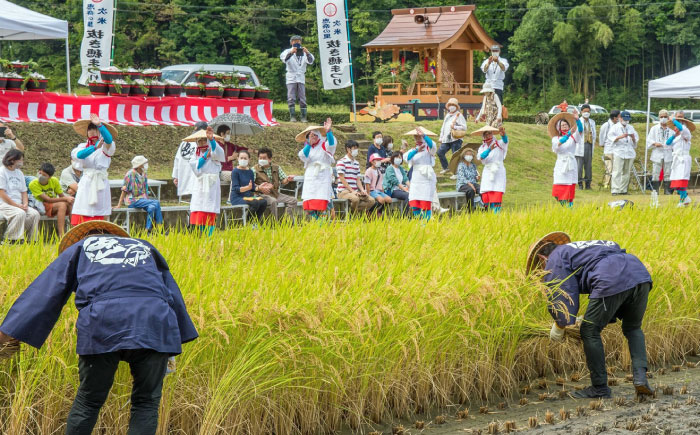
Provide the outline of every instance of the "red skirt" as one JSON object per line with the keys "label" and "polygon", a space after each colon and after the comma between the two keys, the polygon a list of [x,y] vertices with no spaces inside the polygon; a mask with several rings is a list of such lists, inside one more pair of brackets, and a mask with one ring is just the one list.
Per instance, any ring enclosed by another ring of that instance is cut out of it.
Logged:
{"label": "red skirt", "polygon": [[689,180],[673,180],[672,182],[671,180],[670,188],[674,189],[681,188],[685,188],[687,189],[689,182]]}
{"label": "red skirt", "polygon": [[431,210],[432,204],[433,203],[429,201],[417,200],[411,200],[413,201],[409,201],[409,206],[425,211]]}
{"label": "red skirt", "polygon": [[85,222],[92,221],[105,220],[105,216],[84,216],[75,214],[71,214],[71,225],[74,226],[78,225]]}
{"label": "red skirt", "polygon": [[190,214],[190,225],[210,226],[214,226],[216,222],[217,213],[199,211],[195,211]]}
{"label": "red skirt", "polygon": [[330,202],[326,200],[313,199],[309,200],[303,201],[303,210],[308,211],[326,211],[328,208],[328,202]]}
{"label": "red skirt", "polygon": [[503,193],[503,192],[492,191],[490,192],[482,192],[481,195],[482,203],[487,204],[502,203]]}
{"label": "red skirt", "polygon": [[560,201],[573,201],[575,197],[576,184],[567,185],[559,184],[554,184],[552,190],[552,195]]}

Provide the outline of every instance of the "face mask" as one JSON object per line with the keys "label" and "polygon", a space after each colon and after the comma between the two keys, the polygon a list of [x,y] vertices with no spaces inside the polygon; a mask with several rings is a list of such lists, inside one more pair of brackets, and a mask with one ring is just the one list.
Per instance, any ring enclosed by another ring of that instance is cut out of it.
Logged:
{"label": "face mask", "polygon": [[263,166],[267,166],[269,163],[269,161],[264,159],[259,159],[259,165],[265,167]]}
{"label": "face mask", "polygon": [[402,159],[400,158],[395,158],[394,160],[394,164],[398,166],[399,165],[401,165],[402,161]]}
{"label": "face mask", "polygon": [[471,155],[467,155],[466,154],[465,159],[467,162],[471,162],[473,160],[473,156]]}
{"label": "face mask", "polygon": [[146,171],[147,171],[149,167],[148,163],[145,163],[143,166],[143,170]]}
{"label": "face mask", "polygon": [[355,157],[359,154],[359,150],[358,149],[354,149],[351,151],[351,155],[354,157]]}
{"label": "face mask", "polygon": [[374,161],[373,164],[375,168],[379,168],[381,165],[381,161],[377,160],[378,161]]}
{"label": "face mask", "polygon": [[78,162],[72,162],[71,165],[73,169],[78,171],[82,170],[82,167],[80,163]]}
{"label": "face mask", "polygon": [[449,110],[450,113],[454,113],[455,112],[457,108],[454,106],[450,106],[448,110]]}
{"label": "face mask", "polygon": [[231,136],[232,135],[228,134],[224,136],[224,140],[227,142],[230,142]]}
{"label": "face mask", "polygon": [[248,165],[248,160],[246,159],[239,159],[238,162],[239,166],[243,167],[247,167]]}
{"label": "face mask", "polygon": [[583,118],[588,119],[590,116],[590,112],[583,112],[582,114]]}
{"label": "face mask", "polygon": [[374,141],[375,145],[380,146],[383,142],[383,138],[377,137],[379,138],[375,138]]}
{"label": "face mask", "polygon": [[40,184],[44,185],[48,183],[48,177],[40,174],[37,174],[37,177],[40,183]]}
{"label": "face mask", "polygon": [[660,123],[662,124],[666,124],[668,122],[668,118],[666,117],[661,117],[660,119]]}
{"label": "face mask", "polygon": [[629,122],[625,120],[621,120],[620,123],[624,126],[626,126],[628,123]]}
{"label": "face mask", "polygon": [[492,56],[497,58],[499,57],[499,53],[497,52],[492,52],[491,54]]}
{"label": "face mask", "polygon": [[392,150],[393,148],[393,143],[391,142],[387,144],[387,146],[388,150]]}
{"label": "face mask", "polygon": [[23,161],[17,161],[15,164],[15,169],[21,169],[23,166]]}

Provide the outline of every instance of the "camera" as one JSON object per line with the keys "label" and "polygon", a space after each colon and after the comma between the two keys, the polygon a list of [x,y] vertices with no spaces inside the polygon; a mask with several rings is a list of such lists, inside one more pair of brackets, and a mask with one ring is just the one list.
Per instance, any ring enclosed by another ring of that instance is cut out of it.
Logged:
{"label": "camera", "polygon": [[297,49],[295,54],[298,56],[303,56],[304,54],[302,46],[300,43],[296,43],[296,44],[292,45]]}

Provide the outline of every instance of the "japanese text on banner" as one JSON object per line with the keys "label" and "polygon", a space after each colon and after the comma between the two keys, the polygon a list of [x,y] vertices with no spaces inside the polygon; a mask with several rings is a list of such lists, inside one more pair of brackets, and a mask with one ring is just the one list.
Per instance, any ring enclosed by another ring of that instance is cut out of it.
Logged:
{"label": "japanese text on banner", "polygon": [[351,86],[349,46],[344,0],[316,0],[320,59],[324,89],[339,89]]}
{"label": "japanese text on banner", "polygon": [[110,55],[112,40],[112,32],[114,15],[113,0],[83,0],[84,24],[84,34],[81,46],[81,57],[82,73],[78,83],[85,85],[88,81],[99,79],[99,69],[105,68],[110,66]]}

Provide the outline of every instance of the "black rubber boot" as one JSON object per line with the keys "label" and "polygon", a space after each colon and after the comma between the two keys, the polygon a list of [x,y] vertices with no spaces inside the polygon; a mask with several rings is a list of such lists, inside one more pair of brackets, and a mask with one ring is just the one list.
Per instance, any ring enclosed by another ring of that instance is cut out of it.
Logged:
{"label": "black rubber boot", "polygon": [[301,122],[303,123],[307,123],[307,110],[306,108],[302,108],[300,109],[301,113]]}
{"label": "black rubber boot", "polygon": [[642,395],[653,395],[654,391],[648,383],[647,376],[647,368],[634,368],[633,371],[633,383],[637,394]]}
{"label": "black rubber boot", "polygon": [[602,386],[590,386],[582,390],[576,391],[571,395],[575,398],[591,398],[589,399],[603,398],[608,399],[612,397],[610,388],[606,385]]}
{"label": "black rubber boot", "polygon": [[591,187],[591,183],[590,181],[586,181],[585,185],[585,189],[588,190],[592,190]]}
{"label": "black rubber boot", "polygon": [[579,190],[583,190],[583,182],[578,182],[578,186]]}
{"label": "black rubber boot", "polygon": [[295,106],[289,106],[290,120],[290,122],[297,122],[295,114]]}
{"label": "black rubber boot", "polygon": [[674,189],[671,189],[669,181],[665,181],[663,182],[664,188],[664,193],[667,195],[673,195],[674,191]]}

